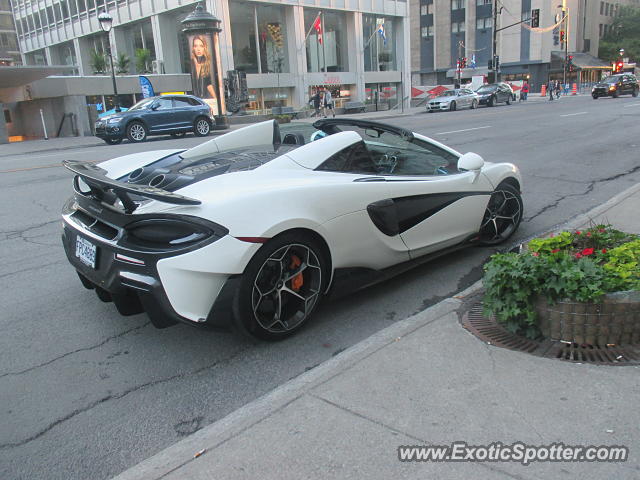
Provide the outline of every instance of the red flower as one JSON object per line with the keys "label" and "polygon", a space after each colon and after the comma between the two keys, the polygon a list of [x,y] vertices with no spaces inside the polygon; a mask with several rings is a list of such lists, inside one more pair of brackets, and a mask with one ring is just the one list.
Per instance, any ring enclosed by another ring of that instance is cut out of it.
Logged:
{"label": "red flower", "polygon": [[539,256],[539,253],[537,252],[532,252],[532,256],[537,257]]}
{"label": "red flower", "polygon": [[581,235],[582,232],[578,230],[578,231],[575,232],[576,235]]}
{"label": "red flower", "polygon": [[582,257],[583,256],[579,253],[577,253],[573,256],[578,259]]}
{"label": "red flower", "polygon": [[604,254],[608,253],[607,252],[607,249],[605,248],[600,251]]}
{"label": "red flower", "polygon": [[552,253],[556,253],[560,251],[560,249],[554,249],[550,252]]}
{"label": "red flower", "polygon": [[591,232],[587,232],[587,234],[585,234],[589,237],[591,237]]}
{"label": "red flower", "polygon": [[579,252],[584,256],[588,256],[593,254],[594,253],[594,249],[592,248],[586,248],[581,251],[583,252]]}
{"label": "red flower", "polygon": [[554,236],[554,234],[552,233],[548,236],[551,238],[555,237]]}
{"label": "red flower", "polygon": [[605,233],[606,230],[601,228],[598,230],[600,233]]}

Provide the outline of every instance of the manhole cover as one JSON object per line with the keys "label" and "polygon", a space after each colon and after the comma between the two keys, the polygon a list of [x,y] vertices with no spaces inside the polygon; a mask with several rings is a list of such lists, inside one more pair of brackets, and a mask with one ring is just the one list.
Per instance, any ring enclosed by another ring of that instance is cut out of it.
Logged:
{"label": "manhole cover", "polygon": [[497,323],[494,317],[488,318],[484,316],[481,302],[476,302],[462,317],[463,327],[485,342],[503,348],[520,351],[547,358],[553,358],[567,361],[607,365],[640,365],[640,347],[626,346],[611,345],[603,347],[587,345],[580,345],[548,340],[538,341],[530,340],[512,333]]}

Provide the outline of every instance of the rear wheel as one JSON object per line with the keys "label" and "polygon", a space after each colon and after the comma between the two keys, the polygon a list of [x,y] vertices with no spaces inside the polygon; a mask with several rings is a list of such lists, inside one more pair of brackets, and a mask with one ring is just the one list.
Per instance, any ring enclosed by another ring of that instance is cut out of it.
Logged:
{"label": "rear wheel", "polygon": [[194,134],[201,137],[209,135],[211,128],[210,121],[203,117],[201,117],[195,120],[194,127]]}
{"label": "rear wheel", "polygon": [[286,233],[269,241],[257,252],[246,268],[234,300],[234,315],[235,321],[242,331],[252,336],[266,340],[277,340],[285,338],[297,331],[305,324],[318,304],[328,279],[328,263],[318,242],[312,238],[292,233]]}
{"label": "rear wheel", "polygon": [[142,123],[138,122],[131,122],[127,127],[127,137],[130,141],[135,142],[143,142],[147,137],[147,129]]}
{"label": "rear wheel", "polygon": [[506,101],[506,104],[509,105],[511,104],[511,96],[509,96]]}
{"label": "rear wheel", "polygon": [[638,95],[638,88],[634,88],[632,92],[632,96],[635,97],[639,96]]}
{"label": "rear wheel", "polygon": [[478,103],[477,100],[474,99],[471,104],[471,109],[476,109],[478,107]]}
{"label": "rear wheel", "polygon": [[450,105],[450,111],[455,111],[457,107],[455,101],[452,101]]}
{"label": "rear wheel", "polygon": [[481,225],[479,242],[484,245],[495,245],[503,242],[509,238],[517,229],[521,221],[523,212],[523,203],[520,194],[516,188],[509,184],[501,183],[498,187],[492,194],[487,205],[485,213]]}

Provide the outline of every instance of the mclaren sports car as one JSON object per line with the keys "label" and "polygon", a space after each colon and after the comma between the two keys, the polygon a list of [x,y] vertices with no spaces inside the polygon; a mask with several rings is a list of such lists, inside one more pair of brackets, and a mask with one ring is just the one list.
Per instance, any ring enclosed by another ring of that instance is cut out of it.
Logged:
{"label": "mclaren sports car", "polygon": [[355,279],[363,286],[409,268],[434,257],[471,244],[493,245],[505,241],[516,231],[522,218],[521,176],[517,167],[509,163],[487,163],[477,154],[459,152],[418,133],[384,123],[344,118],[280,126],[274,120],[258,123],[222,135],[190,149],[161,150],[133,154],[98,163],[68,161],[63,164],[73,173],[73,195],[63,207],[63,244],[68,258],[86,289],[94,289],[101,301],[112,301],[120,314],[129,315],[146,312],[155,326],[161,328],[180,322],[223,329],[232,326],[254,337],[273,340],[287,337],[305,325],[323,297]]}

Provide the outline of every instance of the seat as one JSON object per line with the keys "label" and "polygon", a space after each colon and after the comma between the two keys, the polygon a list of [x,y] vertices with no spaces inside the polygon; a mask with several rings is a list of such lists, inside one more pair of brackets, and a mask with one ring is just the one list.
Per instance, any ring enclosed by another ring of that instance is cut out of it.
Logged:
{"label": "seat", "polygon": [[302,134],[298,133],[287,133],[284,137],[282,143],[282,144],[297,145],[304,145],[305,143],[304,137]]}

